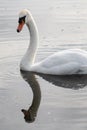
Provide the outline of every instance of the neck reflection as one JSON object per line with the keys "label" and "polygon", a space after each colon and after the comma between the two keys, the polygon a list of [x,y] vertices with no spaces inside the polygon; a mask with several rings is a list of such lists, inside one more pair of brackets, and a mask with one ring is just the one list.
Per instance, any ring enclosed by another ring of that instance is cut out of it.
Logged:
{"label": "neck reflection", "polygon": [[22,76],[23,77],[25,81],[27,81],[31,88],[33,93],[33,98],[32,103],[28,110],[22,109],[22,113],[23,111],[25,121],[29,123],[35,121],[35,118],[37,114],[38,109],[40,104],[41,98],[41,92],[39,84],[36,79],[34,74],[30,72],[24,71],[20,71]]}

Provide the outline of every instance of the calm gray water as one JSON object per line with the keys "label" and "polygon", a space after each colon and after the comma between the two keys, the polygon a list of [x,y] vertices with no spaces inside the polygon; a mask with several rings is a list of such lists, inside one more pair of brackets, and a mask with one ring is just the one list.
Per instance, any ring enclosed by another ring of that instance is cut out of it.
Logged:
{"label": "calm gray water", "polygon": [[[20,61],[26,50],[28,46],[29,40],[28,42],[29,36],[28,31],[26,27],[24,27],[23,31],[19,34],[16,33],[17,24],[18,18],[18,14],[20,10],[26,8],[30,9],[34,17],[38,27],[40,38],[40,43],[37,54],[36,61],[39,61],[52,54],[57,51],[74,48],[79,48],[87,50],[87,0],[54,0],[41,0],[43,1],[37,0],[31,0],[33,1],[25,0],[26,1],[21,0],[17,1],[7,0],[0,1],[0,129],[3,130],[25,130],[23,129],[30,130],[73,130],[87,130],[87,76],[61,76],[39,75],[33,74],[33,77],[27,72],[21,72],[19,67]],[[32,103],[33,96],[32,89],[30,80],[33,84],[34,88],[37,83],[37,88],[40,87],[41,93],[41,100],[38,96],[40,105],[37,114],[35,121],[31,123],[26,123],[23,114],[20,109],[24,109],[28,110]]]}

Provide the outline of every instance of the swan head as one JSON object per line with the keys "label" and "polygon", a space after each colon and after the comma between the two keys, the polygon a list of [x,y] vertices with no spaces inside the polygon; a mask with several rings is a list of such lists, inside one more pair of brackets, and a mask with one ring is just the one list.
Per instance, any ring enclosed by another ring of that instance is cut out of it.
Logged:
{"label": "swan head", "polygon": [[30,109],[28,110],[22,109],[21,111],[23,112],[25,121],[28,123],[31,123],[35,121],[36,114],[33,113]]}
{"label": "swan head", "polygon": [[30,12],[26,9],[23,9],[19,14],[19,18],[18,22],[19,24],[17,30],[17,32],[20,32],[22,29],[25,23],[26,24],[27,24],[31,18]]}

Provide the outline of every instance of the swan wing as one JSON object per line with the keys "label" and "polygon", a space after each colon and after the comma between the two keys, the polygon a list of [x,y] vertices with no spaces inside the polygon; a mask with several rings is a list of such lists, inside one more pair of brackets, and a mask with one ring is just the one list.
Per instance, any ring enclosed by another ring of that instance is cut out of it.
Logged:
{"label": "swan wing", "polygon": [[75,50],[66,50],[68,51],[64,51],[56,53],[55,54],[50,56],[41,62],[38,63],[32,66],[31,70],[37,72],[48,74],[62,75],[67,74],[76,74],[80,73],[87,68],[85,67],[85,69],[83,69],[84,67],[81,67],[85,64],[87,64],[87,53],[85,51],[77,50],[79,51]]}

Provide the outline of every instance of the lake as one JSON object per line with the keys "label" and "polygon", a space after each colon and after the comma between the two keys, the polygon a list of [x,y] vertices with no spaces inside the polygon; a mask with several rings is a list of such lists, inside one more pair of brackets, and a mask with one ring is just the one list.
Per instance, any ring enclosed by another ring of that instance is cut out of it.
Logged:
{"label": "lake", "polygon": [[[87,130],[87,75],[82,75],[76,76],[78,75],[64,76],[54,76],[41,74],[37,74],[31,73],[24,71],[20,71],[20,67],[19,67],[21,59],[26,51],[29,43],[29,36],[28,31],[26,27],[24,27],[22,32],[19,35],[16,31],[18,24],[18,14],[22,9],[26,8],[30,10],[36,22],[39,32],[40,42],[35,62],[41,61],[48,56],[58,51],[66,49],[70,49],[77,48],[87,50],[87,1],[85,0],[55,0],[34,0],[30,1],[28,0],[22,1],[24,0],[14,1],[10,0],[4,1],[6,0],[0,1],[0,129],[3,130],[25,130],[23,129],[30,130],[74,130]],[[30,114],[29,108],[33,105],[34,104],[36,112],[34,120],[31,115],[30,119],[28,119],[28,114]]]}

